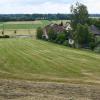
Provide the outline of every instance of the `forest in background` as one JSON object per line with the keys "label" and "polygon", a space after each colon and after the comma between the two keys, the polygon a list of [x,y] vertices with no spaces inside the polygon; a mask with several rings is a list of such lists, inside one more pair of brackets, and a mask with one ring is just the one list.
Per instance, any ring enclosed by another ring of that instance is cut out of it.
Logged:
{"label": "forest in background", "polygon": [[[71,20],[71,14],[0,14],[0,22],[9,21],[33,21],[38,19],[39,20],[44,20],[42,19],[47,20]],[[100,18],[100,14],[90,14],[89,17],[92,18]]]}

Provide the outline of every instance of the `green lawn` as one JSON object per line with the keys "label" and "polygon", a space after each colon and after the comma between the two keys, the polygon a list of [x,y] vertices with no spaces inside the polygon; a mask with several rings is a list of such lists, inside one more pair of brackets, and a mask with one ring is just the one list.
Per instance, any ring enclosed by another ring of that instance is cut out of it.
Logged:
{"label": "green lawn", "polygon": [[87,79],[92,80],[99,80],[100,82],[100,55],[87,51],[80,50],[74,49],[69,48],[55,44],[39,40],[27,39],[0,39],[0,78],[2,78],[9,79],[7,78],[16,79],[35,80],[56,80],[63,79],[61,80],[72,79],[78,79],[83,80],[83,81]]}
{"label": "green lawn", "polygon": [[[31,24],[4,24],[4,28],[5,29],[35,29],[42,26],[40,25],[42,24],[35,24],[37,25]],[[0,26],[0,30],[1,28],[2,30],[3,26]]]}
{"label": "green lawn", "polygon": [[[17,22],[4,22],[0,23],[0,29],[3,29],[4,26],[4,29],[37,29],[38,27],[42,27],[49,24],[51,22],[47,20],[42,20],[40,21],[36,21],[38,22],[32,21],[31,21],[27,23],[27,21]],[[32,24],[32,22],[33,22],[33,23]],[[35,23],[34,24],[34,22],[35,22]]]}

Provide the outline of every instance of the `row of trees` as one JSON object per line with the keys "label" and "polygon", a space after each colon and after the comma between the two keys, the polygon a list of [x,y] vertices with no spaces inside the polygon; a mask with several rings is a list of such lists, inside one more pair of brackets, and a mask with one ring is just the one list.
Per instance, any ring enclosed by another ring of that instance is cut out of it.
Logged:
{"label": "row of trees", "polygon": [[[0,21],[30,21],[39,19],[39,20],[43,19],[48,20],[71,20],[71,14],[0,14]],[[91,17],[100,17],[100,14],[90,14],[92,15],[88,15]]]}
{"label": "row of trees", "polygon": [[60,20],[58,19],[62,20],[60,19],[65,20],[70,20],[70,18],[71,14],[3,14],[1,15],[0,16],[0,21],[30,21],[34,20],[33,21],[38,19],[39,20],[43,20],[41,19],[48,20]]}

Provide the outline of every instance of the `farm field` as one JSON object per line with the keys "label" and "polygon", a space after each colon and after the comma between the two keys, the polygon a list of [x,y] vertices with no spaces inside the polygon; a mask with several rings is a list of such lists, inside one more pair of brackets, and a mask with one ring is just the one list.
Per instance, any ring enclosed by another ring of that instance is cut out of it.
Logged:
{"label": "farm field", "polygon": [[63,21],[64,23],[68,21],[62,20],[51,20],[53,21],[45,20],[38,20],[34,21],[15,21],[17,22],[13,21],[15,22],[12,21],[8,22],[4,22],[0,23],[0,29],[3,29],[4,26],[4,29],[35,29],[39,27],[44,27],[44,26],[49,24],[52,23],[56,23],[60,24],[61,22],[62,21]]}
{"label": "farm field", "polygon": [[66,47],[50,43],[44,41],[29,39],[12,39],[2,40],[1,38],[0,43],[0,77],[10,78],[18,79],[33,80],[36,78],[36,80],[39,79],[43,79],[48,81],[48,79],[54,80],[58,78],[58,80],[63,78],[63,82],[64,81],[68,78],[69,79],[80,79],[85,81],[87,81],[83,79],[96,80],[100,81],[100,55],[91,52],[78,50],[67,48]]}
{"label": "farm field", "polygon": [[69,48],[55,44],[44,41],[34,39],[30,38],[26,38],[20,39],[21,38],[13,39],[0,39],[0,99],[3,100],[7,100],[11,99],[16,100],[99,100],[100,98],[100,55],[87,51],[80,50],[74,49]]}
{"label": "farm field", "polygon": [[[59,23],[62,21],[52,21],[42,20],[40,21],[14,22],[5,22],[4,25],[4,31],[5,35],[11,35],[9,36],[20,35],[31,35],[34,37],[30,38],[16,38],[4,39],[0,39],[0,100],[53,100],[100,100],[100,54],[94,53],[90,51],[76,49],[68,48],[67,47],[48,42],[35,39],[36,32],[36,28],[40,26],[42,27],[48,24],[53,23]],[[2,32],[2,22],[1,24],[1,28],[0,32]],[[14,32],[16,29],[16,35]]]}
{"label": "farm field", "polygon": [[[60,21],[63,21],[65,23],[67,22],[65,20],[59,20],[55,21],[55,20],[50,21],[46,20],[37,20],[35,21],[18,21],[14,22],[16,21],[4,22],[0,22],[0,35],[2,35],[2,31],[4,30],[4,34],[7,35],[13,36],[18,35],[33,35],[34,36],[36,32],[36,29],[39,27],[43,27],[51,23],[58,23],[58,24],[62,22]],[[16,29],[16,35],[14,32]]]}
{"label": "farm field", "polygon": [[[13,21],[15,22],[12,21],[10,22],[2,22],[0,25],[0,29],[3,29],[4,26],[4,29],[36,29],[36,28],[41,26],[45,24],[45,22],[45,21],[15,21],[17,22]],[[48,21],[46,21],[46,22],[48,25]]]}

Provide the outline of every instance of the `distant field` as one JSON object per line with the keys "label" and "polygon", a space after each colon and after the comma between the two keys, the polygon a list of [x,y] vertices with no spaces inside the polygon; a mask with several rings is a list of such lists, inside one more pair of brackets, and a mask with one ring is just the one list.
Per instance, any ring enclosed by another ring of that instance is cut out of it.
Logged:
{"label": "distant field", "polygon": [[1,38],[0,43],[0,78],[7,79],[19,79],[32,80],[36,80],[59,81],[65,81],[70,80],[74,81],[87,82],[100,82],[100,55],[91,52],[74,49],[69,48],[55,44],[46,42],[44,41],[29,39],[10,39],[2,40]]}
{"label": "distant field", "polygon": [[[35,21],[16,21],[12,22],[14,21],[6,22],[0,22],[0,35],[2,35],[2,31],[4,28],[4,34],[7,35],[14,36],[15,35],[14,31],[16,30],[16,35],[20,35],[25,34],[29,35],[29,34],[33,35],[36,34],[36,29],[39,27],[43,27],[51,23],[59,23],[57,24],[61,23],[61,20],[56,20],[58,21],[52,20],[53,21],[45,20],[39,20]],[[68,21],[65,20],[62,20],[64,23]]]}
{"label": "distant field", "polygon": [[[35,29],[39,27],[44,27],[44,26],[49,24],[52,23],[61,23],[61,21],[60,20],[56,21],[55,20],[51,21],[45,20],[39,20],[35,21],[23,21],[9,22],[4,22],[0,23],[0,29],[3,29],[4,26],[4,29]],[[63,22],[68,22],[64,20],[63,20]]]}
{"label": "distant field", "polygon": [[[13,29],[6,29],[4,32],[5,35],[8,35],[12,37],[12,36],[19,35],[31,35],[35,37],[36,35],[36,29],[17,29],[16,31],[16,35],[14,32],[16,30]],[[2,35],[2,30],[0,30],[0,34]]]}

